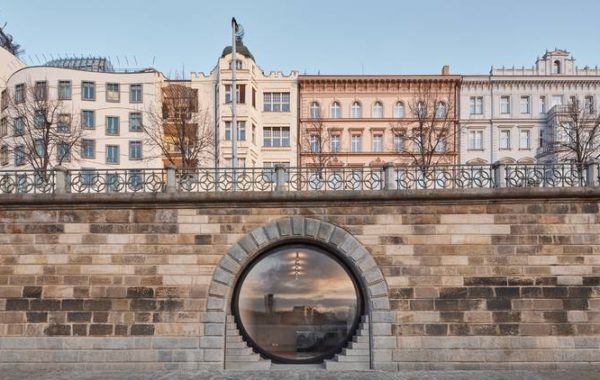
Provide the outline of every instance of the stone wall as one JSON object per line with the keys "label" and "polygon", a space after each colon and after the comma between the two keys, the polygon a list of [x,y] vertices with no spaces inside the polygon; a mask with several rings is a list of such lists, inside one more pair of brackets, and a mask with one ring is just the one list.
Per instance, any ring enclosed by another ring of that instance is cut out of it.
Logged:
{"label": "stone wall", "polygon": [[[298,238],[319,240],[355,260],[363,284],[378,284],[368,290],[371,313],[371,366],[391,370],[409,368],[476,368],[596,366],[600,363],[600,242],[599,191],[594,189],[504,189],[471,191],[294,193],[79,195],[3,195],[0,204],[0,359],[4,366],[22,362],[100,365],[129,365],[222,368],[226,360],[224,338],[230,290],[243,266],[272,239]],[[317,231],[310,235],[310,221],[317,221]],[[303,227],[292,227],[295,219]],[[361,257],[352,258],[362,248]],[[240,249],[244,260],[235,254]]]}

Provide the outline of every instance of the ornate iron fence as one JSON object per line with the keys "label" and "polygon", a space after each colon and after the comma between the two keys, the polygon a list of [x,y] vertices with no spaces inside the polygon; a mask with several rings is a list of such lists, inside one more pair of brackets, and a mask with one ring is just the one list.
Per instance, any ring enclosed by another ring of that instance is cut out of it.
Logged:
{"label": "ornate iron fence", "polygon": [[286,169],[287,174],[283,181],[285,185],[284,190],[293,191],[323,191],[360,190],[383,190],[384,182],[384,173],[382,168],[360,167],[328,167],[326,168],[292,168]]}
{"label": "ornate iron fence", "polygon": [[578,187],[585,186],[588,181],[587,176],[587,167],[574,164],[565,163],[563,164],[548,164],[542,165],[538,164],[532,165],[510,165],[506,166],[506,178],[505,187]]}
{"label": "ornate iron fence", "polygon": [[0,171],[0,194],[13,194],[17,193],[26,194],[44,194],[53,193],[55,188],[55,174],[53,170],[41,171],[43,170],[30,170],[26,171],[16,170],[14,171]]}
{"label": "ornate iron fence", "polygon": [[243,192],[254,191],[275,191],[275,170],[272,168],[223,168],[219,169],[211,168],[200,168],[200,169],[184,171],[178,171],[176,175],[176,187],[178,191],[187,192],[216,192],[220,191],[224,192],[239,191]]}
{"label": "ornate iron fence", "polygon": [[448,189],[487,188],[491,188],[495,186],[494,175],[494,169],[489,165],[447,165],[442,166],[428,167],[408,166],[398,167],[394,168],[393,176],[392,180],[394,185],[392,189],[402,190],[415,189]]}
{"label": "ornate iron fence", "polygon": [[292,168],[281,166],[261,168],[201,168],[189,171],[183,171],[172,168],[162,169],[123,169],[119,170],[93,169],[68,170],[61,168],[45,171],[0,171],[0,194],[95,193],[112,193],[209,192],[261,192],[284,191],[372,191],[383,190],[392,191],[417,190],[546,187],[600,187],[600,164],[596,163],[581,166],[565,163],[558,164],[512,165],[450,165],[429,167],[385,165],[381,167],[360,167]]}
{"label": "ornate iron fence", "polygon": [[132,193],[145,192],[154,193],[166,191],[166,169],[140,169],[118,170],[108,170],[82,169],[80,170],[69,170],[66,176],[66,191],[73,193],[103,193],[107,192],[124,193]]}

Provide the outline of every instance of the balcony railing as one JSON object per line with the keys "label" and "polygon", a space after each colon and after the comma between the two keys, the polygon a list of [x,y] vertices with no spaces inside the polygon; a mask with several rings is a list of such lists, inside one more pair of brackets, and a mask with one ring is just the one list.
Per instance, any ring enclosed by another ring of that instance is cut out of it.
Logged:
{"label": "balcony railing", "polygon": [[498,164],[490,165],[441,165],[429,167],[385,165],[381,167],[335,167],[317,168],[313,167],[291,168],[280,165],[266,168],[202,168],[184,171],[173,168],[145,169],[97,170],[85,169],[69,170],[59,167],[45,171],[26,170],[0,171],[0,194],[107,193],[242,192],[283,192],[380,191],[397,191],[420,190],[549,187],[600,187],[600,163],[592,163],[581,166],[568,163],[555,164],[513,165]]}

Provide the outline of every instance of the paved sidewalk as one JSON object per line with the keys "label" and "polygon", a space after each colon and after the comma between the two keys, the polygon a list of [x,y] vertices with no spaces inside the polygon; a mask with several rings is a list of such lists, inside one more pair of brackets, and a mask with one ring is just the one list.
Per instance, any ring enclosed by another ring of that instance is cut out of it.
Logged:
{"label": "paved sidewalk", "polygon": [[168,371],[137,371],[97,370],[51,370],[47,371],[39,370],[18,369],[0,372],[0,379],[55,380],[71,379],[84,380],[98,379],[107,380],[155,380],[180,379],[189,380],[193,379],[220,380],[340,380],[357,380],[361,379],[376,380],[534,380],[595,380],[600,379],[600,373],[592,371],[545,371],[539,372],[525,371],[406,371],[395,373],[375,371],[364,371],[336,372],[321,370],[309,370],[305,371],[295,370],[247,371],[184,371],[180,370]]}

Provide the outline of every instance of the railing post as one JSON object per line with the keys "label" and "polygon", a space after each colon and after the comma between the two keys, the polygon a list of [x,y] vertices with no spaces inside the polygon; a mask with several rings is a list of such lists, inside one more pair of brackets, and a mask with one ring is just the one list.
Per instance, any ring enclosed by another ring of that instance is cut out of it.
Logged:
{"label": "railing post", "polygon": [[170,164],[166,167],[167,172],[166,185],[166,192],[169,193],[175,193],[177,188],[176,185],[176,168],[174,165]]}
{"label": "railing post", "polygon": [[492,166],[492,167],[494,174],[494,186],[497,188],[503,188],[508,187],[507,184],[507,167],[504,163],[497,161]]}
{"label": "railing post", "polygon": [[586,186],[591,187],[595,187],[600,186],[599,173],[598,168],[600,164],[596,162],[588,162],[586,165]]}
{"label": "railing post", "polygon": [[274,165],[275,171],[275,191],[278,192],[283,192],[285,188],[285,166],[281,164],[276,164]]}
{"label": "railing post", "polygon": [[53,168],[55,175],[55,193],[58,194],[64,194],[68,192],[67,189],[68,191],[67,177],[68,171],[65,167],[61,166],[56,166]]}
{"label": "railing post", "polygon": [[394,178],[394,164],[390,162],[388,162],[383,165],[384,175],[384,190],[396,190],[396,184]]}

